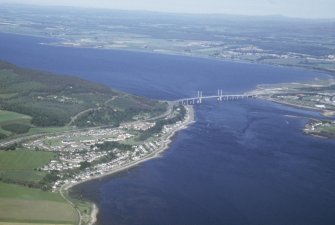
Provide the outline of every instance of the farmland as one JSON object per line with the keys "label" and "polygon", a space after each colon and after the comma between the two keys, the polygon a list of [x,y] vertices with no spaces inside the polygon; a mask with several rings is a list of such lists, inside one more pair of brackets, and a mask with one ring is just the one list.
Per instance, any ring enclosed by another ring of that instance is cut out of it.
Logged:
{"label": "farmland", "polygon": [[[21,149],[20,150],[10,151],[0,151],[0,180],[16,184],[12,184],[0,182],[0,225],[11,225],[19,222],[23,222],[29,224],[43,224],[47,225],[52,224],[75,224],[77,219],[77,214],[74,208],[57,193],[52,193],[33,188],[27,188],[33,184],[38,184],[48,173],[34,169],[47,163],[55,157],[55,153],[40,151],[32,151]],[[26,186],[18,185],[18,184],[22,184]]]}
{"label": "farmland", "polygon": [[77,215],[73,207],[63,200],[59,194],[46,192],[37,189],[27,188],[12,184],[7,184],[0,182],[0,224],[9,224],[21,222],[36,224],[75,224],[77,220]]}
{"label": "farmland", "polygon": [[[36,225],[36,223],[23,223],[19,222],[21,223],[11,222],[0,222],[0,225]],[[69,225],[69,224],[53,223],[39,223],[39,225]]]}
{"label": "farmland", "polygon": [[47,173],[35,170],[35,168],[38,168],[48,163],[55,155],[54,153],[37,151],[16,150],[14,151],[0,151],[0,179],[6,180],[10,180],[12,182],[17,182],[21,183],[28,182],[39,182]]}
{"label": "farmland", "polygon": [[5,138],[8,136],[21,133],[25,133],[28,132],[31,126],[31,117],[26,115],[8,111],[2,110],[0,110],[0,139]]}
{"label": "farmland", "polygon": [[31,119],[31,117],[21,114],[7,111],[1,110],[0,111],[0,123],[3,123],[12,121],[23,120],[27,120]]}

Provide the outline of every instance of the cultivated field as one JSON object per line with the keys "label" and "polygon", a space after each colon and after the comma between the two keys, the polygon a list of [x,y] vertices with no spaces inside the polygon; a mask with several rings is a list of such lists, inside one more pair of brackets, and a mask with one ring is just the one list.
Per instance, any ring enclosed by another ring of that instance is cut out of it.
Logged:
{"label": "cultivated field", "polygon": [[2,134],[8,136],[12,134],[26,133],[30,128],[31,126],[31,117],[26,115],[8,111],[2,110],[0,110],[0,134]]}
{"label": "cultivated field", "polygon": [[4,179],[9,178],[16,181],[39,181],[45,176],[45,172],[41,172],[34,169],[40,167],[48,163],[52,159],[53,159],[55,154],[50,152],[45,152],[25,150],[16,150],[14,151],[0,151],[0,178]]}
{"label": "cultivated field", "polygon": [[[36,223],[23,223],[19,222],[21,223],[11,222],[0,222],[0,225],[36,225]],[[38,223],[38,225],[69,225],[69,224],[53,223]]]}
{"label": "cultivated field", "polygon": [[2,123],[10,121],[15,121],[19,120],[24,119],[28,120],[32,118],[26,115],[13,112],[2,110],[0,110],[0,123]]}
{"label": "cultivated field", "polygon": [[75,224],[77,220],[77,215],[75,210],[57,193],[44,192],[38,189],[33,189],[11,184],[0,183],[0,224],[8,225],[23,222],[29,224],[43,224],[47,225],[52,224]]}

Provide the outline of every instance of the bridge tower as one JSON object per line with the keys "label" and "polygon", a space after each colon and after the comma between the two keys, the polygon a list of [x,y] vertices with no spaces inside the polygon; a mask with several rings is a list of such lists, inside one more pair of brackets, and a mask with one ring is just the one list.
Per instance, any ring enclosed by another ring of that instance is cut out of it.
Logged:
{"label": "bridge tower", "polygon": [[198,96],[197,97],[198,101],[197,101],[200,105],[202,102],[203,92],[202,91],[198,91]]}
{"label": "bridge tower", "polygon": [[218,95],[217,93],[218,99],[218,101],[222,101],[223,97],[223,90],[222,89],[218,89]]}

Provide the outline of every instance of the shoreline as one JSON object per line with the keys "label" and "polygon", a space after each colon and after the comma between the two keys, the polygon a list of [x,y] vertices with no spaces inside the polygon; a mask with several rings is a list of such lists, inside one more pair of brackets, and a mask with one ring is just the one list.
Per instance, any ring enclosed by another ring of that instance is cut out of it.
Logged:
{"label": "shoreline", "polygon": [[279,104],[293,107],[299,109],[312,110],[312,111],[320,113],[320,115],[324,116],[325,117],[329,117],[323,114],[326,112],[320,109],[315,108],[307,106],[299,105],[291,103],[278,100],[272,98],[260,97],[256,97],[259,99],[270,101],[274,103],[278,103]]}
{"label": "shoreline", "polygon": [[56,44],[48,41],[53,40],[60,41],[65,39],[61,38],[41,35],[35,34],[31,35],[24,33],[16,32],[0,31],[0,34],[11,35],[15,35],[28,37],[46,39],[46,43],[42,42],[38,42],[37,44],[56,47],[72,48],[85,49],[107,50],[126,52],[137,52],[142,53],[157,54],[171,56],[178,56],[194,58],[205,59],[228,62],[237,63],[249,64],[270,66],[274,67],[285,68],[290,68],[307,71],[312,71],[318,73],[323,74],[334,77],[335,75],[335,71],[326,69],[310,67],[297,65],[292,65],[271,63],[255,61],[243,59],[226,58],[214,57],[209,55],[191,54],[186,54],[181,52],[165,51],[150,50],[131,48],[105,48],[82,46],[69,46],[60,44]]}
{"label": "shoreline", "polygon": [[[161,146],[156,150],[144,157],[138,160],[114,168],[110,171],[100,175],[92,177],[86,180],[75,182],[77,183],[63,184],[59,190],[60,193],[64,199],[72,204],[74,204],[70,199],[66,198],[63,192],[64,190],[67,191],[72,188],[78,185],[83,184],[90,181],[106,177],[123,171],[160,156],[163,152],[169,148],[173,141],[173,137],[180,131],[185,129],[195,122],[195,114],[193,106],[189,105],[185,106],[187,111],[185,119],[180,126],[171,131],[165,136],[165,140],[162,146]],[[90,215],[90,221],[87,225],[94,225],[97,221],[97,217],[99,213],[99,207],[94,203],[92,203],[92,209]],[[82,225],[82,215],[78,210],[79,220],[78,225]]]}
{"label": "shoreline", "polygon": [[[328,110],[323,110],[307,106],[298,105],[291,103],[285,102],[278,100],[272,98],[258,97],[260,99],[273,102],[274,103],[291,107],[298,109],[301,109],[315,112],[320,114],[321,117],[332,119],[334,118],[335,112],[327,111]],[[303,133],[310,136],[323,139],[333,139],[332,137],[325,135],[320,134],[322,133],[318,133],[310,132],[305,130],[308,124],[307,122],[304,127],[304,129],[302,129],[302,133]],[[314,123],[319,121],[322,120],[318,118],[306,117],[300,117],[303,118],[310,120],[308,121],[313,121]]]}

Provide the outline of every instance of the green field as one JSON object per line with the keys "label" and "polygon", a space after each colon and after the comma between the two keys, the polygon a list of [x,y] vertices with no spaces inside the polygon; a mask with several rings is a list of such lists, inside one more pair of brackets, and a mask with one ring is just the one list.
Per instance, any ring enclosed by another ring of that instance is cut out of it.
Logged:
{"label": "green field", "polygon": [[34,127],[30,129],[29,134],[33,134],[46,133],[55,133],[69,131],[71,128],[67,126],[63,126],[65,127]]}
{"label": "green field", "polygon": [[17,150],[15,151],[1,151],[0,154],[0,170],[30,170],[41,166],[46,164],[53,158],[55,154],[50,152],[25,150]]}
{"label": "green field", "polygon": [[54,158],[55,154],[50,152],[45,152],[25,150],[16,150],[14,151],[0,151],[0,178],[6,179],[10,179],[16,181],[29,181],[38,182],[44,177],[46,173],[41,171],[33,170],[36,168],[38,168],[48,163],[52,159]]}
{"label": "green field", "polygon": [[[9,136],[16,133],[21,133],[17,130],[20,130],[20,127],[25,126],[23,127],[27,127],[28,131],[30,126],[31,128],[31,117],[26,115],[13,112],[10,111],[0,110],[0,134],[2,134],[8,136]],[[18,128],[19,126],[19,129],[15,129],[16,128]],[[13,125],[14,126],[14,130],[13,128]]]}
{"label": "green field", "polygon": [[[20,223],[14,222],[1,222],[0,220],[0,225],[36,225],[36,223],[26,223],[18,222]],[[62,223],[37,223],[40,225],[69,225],[69,223],[66,224]]]}
{"label": "green field", "polygon": [[32,118],[29,116],[17,113],[3,110],[0,110],[0,123],[8,122],[11,121],[15,121],[23,119],[28,120]]}
{"label": "green field", "polygon": [[78,219],[76,211],[57,193],[44,192],[38,189],[33,189],[11,184],[7,184],[0,182],[0,224],[9,224],[19,222],[38,224],[75,224]]}
{"label": "green field", "polygon": [[32,200],[47,201],[60,202],[64,202],[63,198],[57,193],[54,193],[42,191],[38,189],[31,188],[27,188],[22,186],[12,184],[8,184],[1,182],[0,183],[0,198],[14,198],[22,200]]}
{"label": "green field", "polygon": [[320,130],[320,134],[327,137],[331,138],[335,138],[335,124],[331,124],[333,125],[321,127]]}

